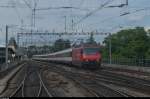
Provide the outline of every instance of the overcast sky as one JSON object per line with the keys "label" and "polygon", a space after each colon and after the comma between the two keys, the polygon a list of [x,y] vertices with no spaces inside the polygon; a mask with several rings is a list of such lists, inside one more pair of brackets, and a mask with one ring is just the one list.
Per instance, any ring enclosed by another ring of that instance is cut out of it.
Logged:
{"label": "overcast sky", "polygon": [[[51,31],[54,30],[57,32],[63,32],[64,30],[65,19],[64,16],[66,16],[67,27],[67,31],[71,32],[71,27],[72,19],[73,19],[75,24],[77,22],[81,19],[88,13],[93,11],[99,7],[103,4],[108,1],[112,1],[107,6],[124,4],[126,0],[0,0],[0,34],[0,42],[4,41],[5,24],[11,25],[13,24],[21,26],[22,25],[26,28],[30,28],[31,22],[31,9],[26,5],[24,1],[27,1],[32,8],[34,5],[34,1],[37,1],[37,7],[38,9],[42,8],[46,8],[53,7],[51,8],[64,7],[75,7],[80,9],[52,9],[48,10],[36,11],[36,28],[42,30],[47,30]],[[104,8],[97,11],[93,14],[82,21],[73,28],[79,32],[83,30],[87,32],[91,31],[96,30],[100,32],[112,32],[117,30],[121,27],[125,28],[139,26],[150,27],[150,18],[149,20],[150,13],[150,0],[129,0],[129,4],[127,7],[119,8]],[[149,10],[144,10],[134,13],[131,12],[145,8],[148,8],[149,6]],[[119,17],[122,14],[127,12],[133,13],[125,16]],[[17,30],[13,28],[9,31],[17,31]],[[8,8],[4,7],[6,6],[10,6]],[[11,6],[16,6],[12,8],[11,7]],[[14,35],[16,34],[12,34],[10,35]]]}

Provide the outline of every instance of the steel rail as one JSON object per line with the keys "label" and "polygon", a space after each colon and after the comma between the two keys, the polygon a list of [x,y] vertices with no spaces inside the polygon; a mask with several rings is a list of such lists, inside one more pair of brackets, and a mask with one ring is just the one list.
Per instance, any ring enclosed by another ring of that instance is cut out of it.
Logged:
{"label": "steel rail", "polygon": [[[71,76],[71,78],[69,75],[69,78],[73,80],[73,81],[77,83],[87,90],[87,91],[91,93],[97,97],[101,96],[103,95],[98,95],[96,92],[92,91],[91,90],[93,89],[89,88],[80,82],[80,79],[79,81],[75,79],[73,79],[75,78]],[[108,88],[114,92],[115,92],[121,95],[122,96],[127,97],[132,96],[125,93],[120,92],[117,90],[110,88],[112,87],[105,86],[103,83],[103,86]],[[87,73],[78,73],[84,75]],[[56,70],[56,72],[63,73],[61,72]],[[74,74],[76,73],[71,72],[70,73]],[[88,76],[90,76],[89,73]],[[39,61],[39,63],[40,63],[40,62]],[[71,75],[72,74],[70,74],[70,75]],[[102,84],[101,83],[101,85],[102,85]],[[103,97],[104,97],[105,96],[103,96]]]}
{"label": "steel rail", "polygon": [[[134,83],[137,85],[133,85],[133,82],[133,81],[136,82],[133,80],[134,78],[132,79],[126,77],[124,78],[123,74],[121,77],[123,76],[123,78],[120,78],[120,74],[118,78],[116,75],[112,75],[112,73],[108,75],[108,74],[107,72],[105,76],[105,72],[103,76],[103,72],[99,74],[98,71],[95,73],[95,78],[96,76],[95,80],[99,82],[103,82],[107,84],[110,83],[118,86],[122,86],[130,89],[137,90],[137,92],[141,92],[143,93],[141,90],[145,89],[143,88],[149,89],[146,87],[149,87],[150,85],[143,81],[144,82],[138,82]],[[127,97],[129,96],[131,97],[135,97],[131,95],[128,95],[130,94],[123,92],[121,92],[119,93]],[[82,75],[87,75],[91,76],[87,73],[82,73],[75,72],[73,73],[77,75],[77,73],[81,76]],[[42,62],[38,61],[40,63],[46,65],[51,63],[46,62]],[[54,67],[59,68],[59,69],[60,71],[60,67],[62,69],[60,66],[58,67],[56,63]],[[113,91],[119,92],[119,90],[117,89]],[[126,83],[128,82],[130,82],[128,81],[132,82],[132,84]],[[55,70],[58,71],[58,69]],[[139,79],[137,78],[135,78],[135,79]],[[64,70],[66,71],[65,68]],[[146,92],[145,94],[147,94]],[[141,85],[143,86],[140,86]]]}
{"label": "steel rail", "polygon": [[40,80],[40,87],[37,97],[40,97],[42,90],[42,84]]}
{"label": "steel rail", "polygon": [[111,87],[106,85],[107,84],[101,83],[97,83],[99,84],[107,88],[108,88],[113,91],[125,97],[134,97],[126,93],[120,91],[116,89],[112,88]]}
{"label": "steel rail", "polygon": [[[26,68],[26,69],[23,79],[19,85],[18,85],[17,89],[14,90],[12,94],[11,92],[10,98],[13,97],[17,96],[18,95],[20,96],[21,95],[21,97],[25,97],[25,88],[26,88],[25,84],[27,83],[27,79],[29,76],[27,75],[30,75],[34,72],[29,71],[31,72],[28,71],[29,66],[27,67]],[[52,96],[49,92],[46,86],[45,85],[43,80],[42,79],[40,72],[37,71],[37,75],[39,79],[40,85],[37,95],[37,97],[41,97],[40,96],[42,93],[42,89],[44,89],[44,90],[49,97],[53,97]],[[21,92],[21,94],[18,94],[19,93]]]}
{"label": "steel rail", "polygon": [[48,89],[44,83],[41,76],[41,75],[40,71],[38,74],[40,81],[40,88],[38,94],[38,98],[41,94],[42,88],[43,87],[49,97],[53,97],[51,93],[50,95],[50,91],[49,93]]}
{"label": "steel rail", "polygon": [[[92,90],[82,84],[78,81],[74,79],[70,78],[71,79],[75,82],[80,85],[84,88],[90,93],[97,97],[99,97],[99,96],[96,92],[92,91],[90,91]],[[40,66],[41,62],[38,61],[38,62]],[[59,72],[58,70],[57,72]],[[43,64],[44,63],[42,63],[42,64]],[[41,64],[41,66],[42,66],[42,65]]]}
{"label": "steel rail", "polygon": [[[111,88],[111,87],[105,85],[105,84],[99,82],[97,83],[96,84],[104,87],[108,89],[110,89],[110,91],[117,93],[122,96],[125,97],[129,97],[130,96],[131,98],[131,95],[129,95],[125,93],[119,91],[119,90]],[[78,80],[73,79],[72,77],[72,79],[77,82],[79,81],[77,80],[81,81],[79,80],[82,79],[84,79],[84,77],[81,78],[81,76],[80,79],[79,78],[76,77],[76,79],[78,79]],[[94,80],[92,81],[94,81],[98,82],[97,81],[96,79]],[[81,82],[80,83],[81,85]],[[132,97],[133,97],[134,96],[132,96]]]}
{"label": "steel rail", "polygon": [[72,80],[84,88],[90,93],[97,97],[105,97],[101,95],[97,95],[99,94],[97,93],[90,88],[89,88],[77,80],[72,78],[70,79]]}
{"label": "steel rail", "polygon": [[24,91],[23,91],[25,79],[27,78],[27,72],[24,77],[24,78],[21,83],[18,87],[10,96],[11,97],[15,96],[17,93],[18,92],[21,90],[22,92],[22,97],[24,97]]}

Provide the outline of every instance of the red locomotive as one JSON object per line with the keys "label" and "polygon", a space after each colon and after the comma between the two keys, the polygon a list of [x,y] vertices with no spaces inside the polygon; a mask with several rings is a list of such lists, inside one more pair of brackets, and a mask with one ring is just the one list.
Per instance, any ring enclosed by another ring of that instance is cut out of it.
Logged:
{"label": "red locomotive", "polygon": [[49,61],[53,62],[62,63],[73,64],[71,65],[87,68],[99,68],[101,65],[101,61],[102,59],[100,50],[100,46],[96,45],[83,45],[81,46],[76,46],[72,48],[57,52],[49,54],[43,55],[36,55],[35,54],[34,59],[39,60]]}
{"label": "red locomotive", "polygon": [[82,46],[73,48],[72,53],[72,64],[75,65],[76,65],[88,68],[90,67],[91,68],[100,67],[101,65],[101,55],[100,48],[99,46],[91,45],[84,45]]}

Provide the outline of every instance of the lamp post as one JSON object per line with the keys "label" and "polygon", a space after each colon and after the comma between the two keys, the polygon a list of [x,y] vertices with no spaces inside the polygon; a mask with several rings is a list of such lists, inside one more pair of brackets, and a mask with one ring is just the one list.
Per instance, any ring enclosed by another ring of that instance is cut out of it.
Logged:
{"label": "lamp post", "polygon": [[65,20],[65,33],[67,33],[67,21],[66,23],[67,19],[67,16],[64,16]]}

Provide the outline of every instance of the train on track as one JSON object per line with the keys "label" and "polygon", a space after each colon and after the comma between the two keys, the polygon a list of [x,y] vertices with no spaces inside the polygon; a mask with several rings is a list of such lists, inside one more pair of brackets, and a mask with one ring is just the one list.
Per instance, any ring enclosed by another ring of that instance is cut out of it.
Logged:
{"label": "train on track", "polygon": [[101,56],[100,46],[98,45],[83,45],[81,46],[77,46],[64,50],[49,54],[41,55],[34,55],[33,58],[35,60],[45,61],[54,62],[60,63],[69,64],[72,66],[76,66],[86,68],[97,68],[101,67],[102,55]]}

